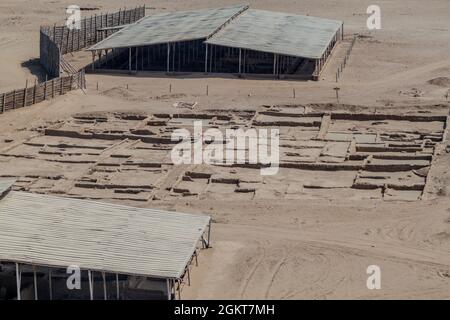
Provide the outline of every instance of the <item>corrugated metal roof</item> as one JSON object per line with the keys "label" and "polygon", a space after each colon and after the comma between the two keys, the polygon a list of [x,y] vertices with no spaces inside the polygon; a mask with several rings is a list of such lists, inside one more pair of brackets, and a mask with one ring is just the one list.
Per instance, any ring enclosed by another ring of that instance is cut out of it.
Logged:
{"label": "corrugated metal roof", "polygon": [[181,276],[193,254],[197,243],[210,221],[209,217],[124,206],[91,201],[11,191],[0,202],[0,260],[45,266],[66,268],[71,265],[76,265],[83,269],[116,273],[166,278],[177,278]]}
{"label": "corrugated metal roof", "polygon": [[145,17],[137,22],[113,34],[107,38],[87,50],[96,50],[116,48],[123,48],[165,43],[200,39],[205,38],[214,32],[236,14],[245,9],[247,5],[236,5],[227,7],[190,11],[186,11],[158,14]]}
{"label": "corrugated metal roof", "polygon": [[242,48],[259,51],[315,59],[320,58],[326,49],[335,34],[342,24],[341,21],[332,20],[301,15],[290,14],[260,10],[249,9],[241,15],[219,32],[205,42],[212,44],[238,48]]}

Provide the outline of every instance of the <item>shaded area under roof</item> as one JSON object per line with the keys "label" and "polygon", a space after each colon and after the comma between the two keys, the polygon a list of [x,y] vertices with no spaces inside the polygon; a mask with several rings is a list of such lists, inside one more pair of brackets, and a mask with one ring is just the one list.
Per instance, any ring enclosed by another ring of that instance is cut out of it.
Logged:
{"label": "shaded area under roof", "polygon": [[260,10],[249,9],[241,15],[219,32],[205,42],[211,44],[237,48],[242,48],[259,51],[315,59],[320,58],[325,51],[334,36],[342,25],[341,21],[313,17]]}
{"label": "shaded area under roof", "polygon": [[42,266],[66,268],[71,265],[76,265],[83,269],[123,274],[163,278],[177,278],[181,277],[196,248],[197,243],[210,221],[209,217],[124,206],[91,201],[58,197],[11,191],[0,202],[0,261],[8,261]]}
{"label": "shaded area under roof", "polygon": [[113,34],[107,38],[87,50],[98,50],[116,48],[124,48],[165,43],[182,41],[195,40],[205,38],[214,32],[235,15],[249,6],[244,5],[236,5],[227,7],[190,11],[183,11],[159,14],[148,16],[143,18],[137,22]]}

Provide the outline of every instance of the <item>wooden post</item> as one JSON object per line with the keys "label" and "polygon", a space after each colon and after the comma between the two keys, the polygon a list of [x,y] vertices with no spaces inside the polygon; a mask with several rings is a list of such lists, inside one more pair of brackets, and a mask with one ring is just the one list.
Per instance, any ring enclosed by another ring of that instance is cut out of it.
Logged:
{"label": "wooden post", "polygon": [[35,79],[35,82],[33,90],[33,104],[36,104],[36,91],[37,83],[37,79]]}
{"label": "wooden post", "polygon": [[69,41],[70,29],[63,27],[63,30],[67,29],[66,45],[65,52],[62,53],[68,53],[69,51]]}
{"label": "wooden post", "polygon": [[97,16],[95,13],[94,18],[94,24],[95,24],[94,28],[95,36],[94,34],[95,43],[99,42],[97,40]]}
{"label": "wooden post", "polygon": [[13,93],[13,109],[17,108],[16,107],[16,90],[14,90]]}
{"label": "wooden post", "polygon": [[84,23],[84,34],[83,47],[86,47],[87,45],[87,19],[85,18],[83,19]]}
{"label": "wooden post", "polygon": [[52,82],[52,98],[56,97],[55,96],[55,84],[54,83],[55,79],[53,77]]}
{"label": "wooden post", "polygon": [[4,113],[6,109],[6,105],[5,107],[6,101],[6,93],[4,93],[2,99],[2,112],[0,113]]}
{"label": "wooden post", "polygon": [[206,94],[208,97],[209,93],[209,85],[207,85],[206,88]]}
{"label": "wooden post", "polygon": [[46,75],[46,80],[44,84],[44,102],[47,98],[47,87],[48,79]]}
{"label": "wooden post", "polygon": [[27,103],[27,94],[28,82],[28,78],[26,81],[26,85],[24,91],[23,107],[25,107]]}

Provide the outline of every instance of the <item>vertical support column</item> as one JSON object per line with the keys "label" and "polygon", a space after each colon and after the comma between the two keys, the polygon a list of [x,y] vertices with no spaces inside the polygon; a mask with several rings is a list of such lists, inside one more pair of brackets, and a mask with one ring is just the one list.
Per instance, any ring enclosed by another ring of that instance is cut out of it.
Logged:
{"label": "vertical support column", "polygon": [[243,49],[239,48],[239,74],[241,74],[241,70],[242,70],[241,66],[242,58],[242,50]]}
{"label": "vertical support column", "polygon": [[167,43],[167,73],[171,72],[170,71],[170,43]]}
{"label": "vertical support column", "polygon": [[167,289],[168,300],[171,300],[171,287],[170,280],[168,279],[166,279],[166,283]]}
{"label": "vertical support column", "polygon": [[94,286],[94,281],[92,273],[89,269],[88,271],[88,276],[89,288],[90,296],[90,300],[94,300],[94,289],[93,284]]}
{"label": "vertical support column", "polygon": [[205,60],[205,73],[209,72],[208,71],[208,45],[206,42],[205,46],[206,45]]}
{"label": "vertical support column", "polygon": [[138,68],[138,58],[139,48],[137,47],[135,47],[135,56],[136,54],[135,61],[135,70],[137,74]]}
{"label": "vertical support column", "polygon": [[278,55],[274,54],[273,70],[273,75],[276,75],[277,57],[277,56]]}
{"label": "vertical support column", "polygon": [[119,276],[116,272],[116,297],[118,301],[120,298],[120,293],[119,280]]}
{"label": "vertical support column", "polygon": [[132,66],[131,62],[132,56],[131,47],[129,47],[129,72],[131,75],[131,70]]}
{"label": "vertical support column", "polygon": [[36,269],[34,265],[33,268],[33,272],[34,288],[34,296],[35,300],[38,300],[38,293],[37,282],[37,278]]}
{"label": "vertical support column", "polygon": [[52,286],[52,271],[53,270],[49,269],[49,300],[52,300],[53,299]]}
{"label": "vertical support column", "polygon": [[103,283],[104,299],[105,300],[107,300],[107,292],[106,281],[106,277],[105,272],[102,272]]}
{"label": "vertical support column", "polygon": [[20,267],[18,263],[16,263],[16,278],[17,296],[17,300],[21,300],[21,274]]}

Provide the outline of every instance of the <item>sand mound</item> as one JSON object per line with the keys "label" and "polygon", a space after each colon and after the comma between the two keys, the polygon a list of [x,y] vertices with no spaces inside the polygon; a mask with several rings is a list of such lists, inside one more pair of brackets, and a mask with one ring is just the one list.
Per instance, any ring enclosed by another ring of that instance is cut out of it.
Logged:
{"label": "sand mound", "polygon": [[101,93],[104,95],[112,97],[131,98],[132,96],[127,89],[120,87],[113,87],[113,88],[105,90]]}
{"label": "sand mound", "polygon": [[426,82],[433,85],[435,85],[443,87],[450,87],[450,78],[446,77],[439,77],[430,80]]}

